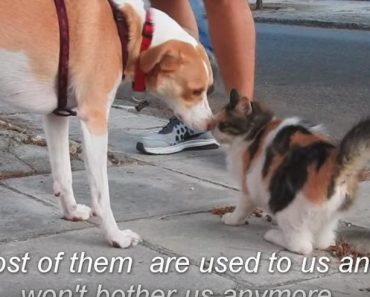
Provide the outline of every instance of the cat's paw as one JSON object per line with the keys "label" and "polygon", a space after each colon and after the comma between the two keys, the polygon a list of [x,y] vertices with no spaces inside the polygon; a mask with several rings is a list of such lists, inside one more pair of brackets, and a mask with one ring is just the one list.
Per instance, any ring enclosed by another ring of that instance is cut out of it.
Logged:
{"label": "cat's paw", "polygon": [[334,232],[329,232],[324,235],[326,236],[321,236],[315,240],[314,247],[317,249],[321,250],[325,250],[332,246],[336,244],[335,236],[336,238],[336,236]]}
{"label": "cat's paw", "polygon": [[300,234],[298,235],[300,236],[293,236],[291,235],[287,241],[286,238],[281,230],[277,229],[271,229],[265,233],[264,238],[267,241],[274,244],[284,248],[292,252],[299,254],[308,255],[312,253],[313,248],[312,244],[308,238],[306,238]]}
{"label": "cat's paw", "polygon": [[247,220],[245,217],[241,217],[236,214],[234,213],[236,212],[231,212],[233,213],[227,213],[222,216],[222,222],[227,225],[234,226],[238,226],[243,225],[245,224]]}
{"label": "cat's paw", "polygon": [[269,242],[282,247],[285,247],[284,236],[281,230],[275,229],[270,229],[272,230],[268,230],[264,235],[264,239]]}

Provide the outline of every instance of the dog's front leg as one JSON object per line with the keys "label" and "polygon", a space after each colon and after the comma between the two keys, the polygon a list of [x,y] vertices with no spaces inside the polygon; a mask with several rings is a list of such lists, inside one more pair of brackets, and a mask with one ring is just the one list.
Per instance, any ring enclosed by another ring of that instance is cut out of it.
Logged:
{"label": "dog's front leg", "polygon": [[54,183],[54,194],[58,199],[61,206],[64,218],[71,221],[88,220],[91,214],[91,209],[85,205],[77,204],[74,195],[72,187],[72,175],[71,170],[69,149],[68,132],[68,127],[69,123],[68,118],[58,116],[51,114],[44,116],[44,129],[46,133],[51,167]]}
{"label": "dog's front leg", "polygon": [[121,231],[117,225],[111,208],[110,201],[108,180],[107,171],[107,157],[108,141],[107,116],[108,112],[86,110],[81,112],[81,124],[83,133],[85,150],[85,163],[87,168],[92,197],[92,202],[94,214],[100,219],[101,227],[109,243],[115,247],[125,248],[139,244],[140,238],[138,235],[130,230]]}

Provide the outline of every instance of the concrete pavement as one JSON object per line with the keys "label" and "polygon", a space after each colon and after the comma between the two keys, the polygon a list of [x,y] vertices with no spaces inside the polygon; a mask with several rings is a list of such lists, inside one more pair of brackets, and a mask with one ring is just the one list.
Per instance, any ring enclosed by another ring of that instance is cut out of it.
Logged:
{"label": "concrete pavement", "polygon": [[[113,210],[122,228],[129,228],[143,235],[144,242],[136,248],[121,250],[111,248],[107,245],[96,226],[96,221],[72,223],[61,219],[57,204],[52,194],[52,181],[39,117],[10,110],[1,114],[1,155],[0,170],[3,174],[0,184],[0,197],[2,204],[0,211],[0,257],[9,257],[29,252],[31,256],[30,269],[27,274],[0,273],[0,296],[9,297],[21,296],[21,290],[42,289],[76,289],[76,285],[86,285],[90,292],[84,296],[95,296],[99,283],[113,294],[115,289],[128,289],[130,285],[141,285],[151,291],[158,289],[177,289],[180,297],[188,290],[211,288],[215,296],[223,296],[226,290],[256,290],[261,293],[274,289],[304,290],[308,292],[327,289],[331,291],[333,296],[368,296],[369,273],[343,275],[338,272],[338,260],[323,252],[317,252],[313,255],[330,257],[329,273],[304,273],[299,269],[304,257],[289,253],[264,241],[262,237],[264,232],[274,224],[263,218],[251,218],[248,225],[240,227],[230,227],[222,224],[219,217],[208,212],[214,207],[234,205],[238,192],[234,183],[226,173],[223,150],[199,151],[190,151],[168,156],[147,156],[138,154],[135,150],[136,140],[163,125],[164,120],[150,116],[131,113],[113,108],[110,131],[110,158],[109,177]],[[76,252],[84,252],[95,259],[104,255],[109,259],[115,256],[132,257],[135,263],[133,272],[128,274],[70,273],[67,262],[63,262],[57,274],[42,274],[36,271],[37,260],[44,256],[54,257],[59,252],[65,252],[67,257]],[[342,234],[366,250],[370,245],[370,207],[368,201],[369,181],[361,184],[360,198],[353,212],[341,226]],[[260,251],[261,255],[259,273],[220,273],[200,274],[201,257],[231,257],[239,256],[245,259],[256,256]],[[80,156],[78,123],[73,118],[71,129],[74,164],[74,187],[78,202],[89,204],[89,192]],[[153,258],[158,257],[187,257],[191,263],[188,273],[179,274],[172,270],[166,275],[154,275],[147,270]],[[293,263],[288,273],[268,272],[269,258],[275,251],[281,257],[288,256]],[[36,139],[36,142],[25,141],[21,139]]]}
{"label": "concrete pavement", "polygon": [[[144,241],[138,247],[126,250],[120,250],[109,247],[99,232],[95,220],[74,223],[61,220],[57,203],[52,194],[52,182],[40,117],[21,112],[6,105],[0,105],[0,199],[1,203],[0,212],[0,297],[18,297],[32,289],[57,290],[54,296],[51,290],[36,295],[41,297],[60,296],[80,296],[82,286],[87,285],[88,292],[83,296],[97,296],[99,284],[110,291],[110,297],[116,289],[127,289],[132,285],[141,285],[152,292],[156,289],[168,290],[176,288],[179,292],[176,296],[197,297],[195,289],[212,289],[214,296],[225,296],[225,291],[231,289],[238,293],[242,290],[253,290],[253,294],[246,292],[243,296],[264,296],[265,290],[283,290],[313,292],[328,289],[332,296],[370,296],[369,273],[345,274],[338,273],[339,261],[326,252],[315,252],[314,257],[327,257],[330,261],[328,272],[303,273],[300,268],[304,257],[289,253],[264,241],[262,237],[265,231],[275,225],[264,218],[254,217],[249,220],[249,224],[241,227],[230,227],[222,224],[219,217],[208,212],[212,208],[234,205],[238,194],[237,187],[225,169],[224,153],[220,150],[204,151],[190,151],[168,156],[148,156],[137,154],[134,143],[143,135],[159,129],[167,121],[148,115],[131,113],[120,109],[113,109],[110,118],[109,163],[108,171],[113,210],[122,229],[130,228],[142,235]],[[132,257],[135,266],[131,273],[101,273],[94,272],[71,273],[66,260],[61,263],[58,273],[37,273],[37,260],[45,256],[55,257],[58,252],[65,252],[65,259],[76,253],[84,252],[92,258]],[[370,182],[362,182],[357,205],[340,226],[340,236],[364,253],[370,251],[370,208],[369,204]],[[361,3],[365,13],[370,2],[350,1],[278,1],[286,6],[271,13],[271,9],[263,12],[254,12],[257,20],[272,18],[280,22],[288,22],[289,15],[297,16],[304,8],[324,24],[330,11],[332,21],[339,10],[345,11],[345,3]],[[259,273],[200,273],[201,257],[241,257],[245,259],[261,254]],[[75,193],[78,202],[89,204],[89,192],[81,155],[80,134],[77,119],[72,119],[70,142]],[[184,274],[175,273],[173,266],[168,274],[155,275],[148,270],[154,257],[183,257],[190,259],[190,270]],[[15,274],[3,271],[5,266],[3,259],[23,255],[28,252],[31,258],[28,272]],[[273,253],[291,260],[292,266],[287,273],[268,272],[269,258]],[[71,289],[71,294],[56,294],[65,289]],[[362,20],[356,19],[363,29],[368,25]],[[274,1],[265,0],[267,7],[275,5]],[[339,4],[325,9],[327,2]],[[318,10],[306,9],[317,5],[321,5]],[[356,15],[364,18],[369,17],[366,13]],[[114,297],[124,296],[117,291]],[[109,297],[105,292],[99,297]],[[191,294],[186,295],[187,290],[191,290]],[[144,294],[137,297],[148,297]],[[346,22],[351,23],[351,17]]]}

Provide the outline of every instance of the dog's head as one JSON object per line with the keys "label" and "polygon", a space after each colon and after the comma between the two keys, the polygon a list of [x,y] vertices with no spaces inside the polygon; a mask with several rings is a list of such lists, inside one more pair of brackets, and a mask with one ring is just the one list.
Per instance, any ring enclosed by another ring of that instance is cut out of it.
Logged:
{"label": "dog's head", "polygon": [[200,45],[195,46],[181,41],[172,40],[157,46],[156,46],[142,53],[140,57],[140,68],[146,75],[146,84],[149,91],[159,96],[165,100],[178,118],[185,122],[189,127],[198,130],[206,130],[208,124],[212,118],[212,112],[209,106],[207,98],[207,90],[213,83],[213,78],[211,66],[204,48]]}

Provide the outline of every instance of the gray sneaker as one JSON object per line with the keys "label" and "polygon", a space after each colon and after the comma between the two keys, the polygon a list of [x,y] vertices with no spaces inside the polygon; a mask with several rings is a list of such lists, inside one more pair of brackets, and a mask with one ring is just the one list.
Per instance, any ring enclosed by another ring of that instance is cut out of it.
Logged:
{"label": "gray sneaker", "polygon": [[137,144],[136,147],[139,152],[147,154],[171,154],[191,149],[214,149],[219,147],[219,145],[215,139],[211,136],[209,132],[197,132],[192,130],[187,127],[175,117],[170,119],[167,125],[162,128],[159,132],[151,134],[142,138]]}

